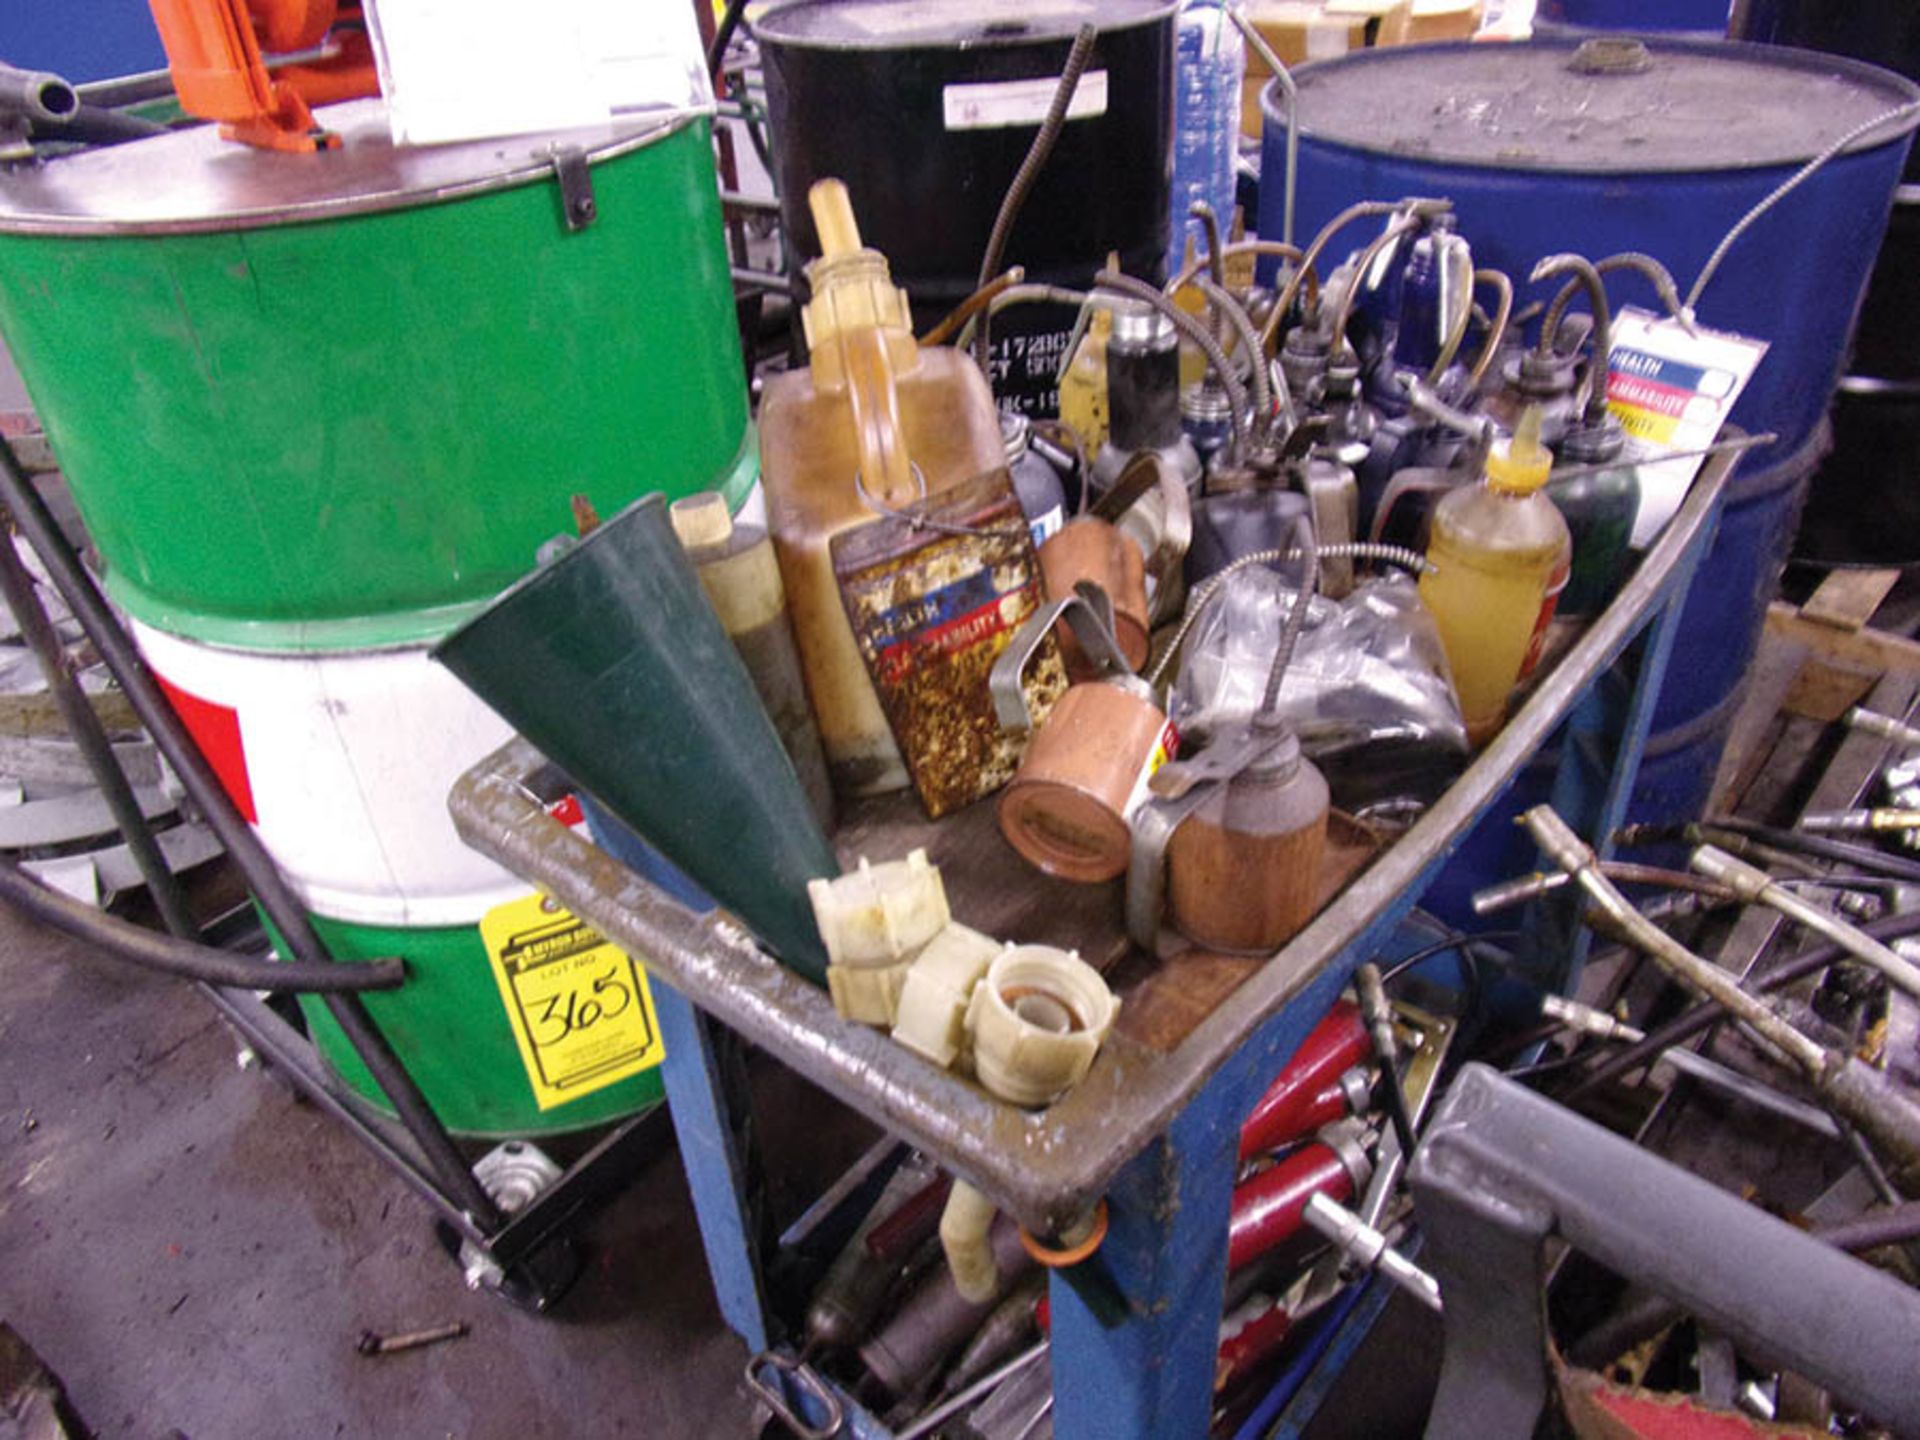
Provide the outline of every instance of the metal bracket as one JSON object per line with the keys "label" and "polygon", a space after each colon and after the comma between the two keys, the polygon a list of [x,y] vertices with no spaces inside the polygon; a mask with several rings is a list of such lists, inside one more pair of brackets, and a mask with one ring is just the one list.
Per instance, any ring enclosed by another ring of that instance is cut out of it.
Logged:
{"label": "metal bracket", "polygon": [[1064,619],[1102,679],[1110,675],[1129,676],[1133,673],[1109,625],[1101,623],[1101,610],[1111,611],[1103,593],[1099,610],[1080,592],[1043,606],[1028,619],[993,665],[988,681],[997,719],[1002,729],[1021,734],[1033,728],[1022,681],[1025,669],[1057,622]]}
{"label": "metal bracket", "polygon": [[[799,1440],[831,1440],[842,1433],[845,1422],[845,1410],[840,1399],[811,1367],[797,1359],[776,1350],[753,1355],[745,1367],[744,1378],[749,1389],[770,1408],[776,1417]],[[789,1401],[786,1387],[790,1382],[803,1407],[818,1412],[822,1418],[817,1425],[797,1414]],[[772,1378],[763,1378],[762,1368],[773,1371]]]}
{"label": "metal bracket", "polygon": [[1166,852],[1177,829],[1218,789],[1293,737],[1289,729],[1265,732],[1250,728],[1224,733],[1194,759],[1168,762],[1155,772],[1148,785],[1155,798],[1142,805],[1130,820],[1131,840],[1125,899],[1127,931],[1134,943],[1151,952],[1157,943],[1164,901]]}
{"label": "metal bracket", "polygon": [[1152,553],[1143,556],[1146,574],[1153,579],[1157,595],[1169,593],[1168,582],[1175,577],[1191,544],[1193,528],[1191,498],[1182,479],[1155,451],[1143,451],[1130,458],[1113,485],[1092,507],[1092,515],[1119,527],[1126,515],[1150,495],[1160,495],[1163,519],[1154,539]]}
{"label": "metal bracket", "polygon": [[580,146],[556,145],[550,149],[549,158],[559,187],[563,220],[569,232],[577,232],[585,228],[597,218],[597,203],[592,184],[590,167],[584,150]]}
{"label": "metal bracket", "polygon": [[1550,1238],[1557,1236],[1626,1278],[1667,1296],[1760,1362],[1807,1376],[1898,1433],[1920,1432],[1920,1390],[1911,1384],[1914,1347],[1920,1343],[1920,1295],[1886,1275],[1479,1064],[1468,1064],[1439,1109],[1408,1172],[1427,1245],[1424,1253],[1445,1295],[1446,1353],[1428,1439],[1526,1440],[1549,1393],[1544,1286]]}

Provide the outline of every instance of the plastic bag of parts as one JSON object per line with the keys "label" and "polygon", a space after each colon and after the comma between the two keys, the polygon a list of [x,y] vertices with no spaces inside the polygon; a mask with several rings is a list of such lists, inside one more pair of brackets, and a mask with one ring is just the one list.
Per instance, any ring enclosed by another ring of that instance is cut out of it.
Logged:
{"label": "plastic bag of parts", "polygon": [[[1319,764],[1340,807],[1353,811],[1390,799],[1431,800],[1459,773],[1470,753],[1436,628],[1419,600],[1414,580],[1398,574],[1366,581],[1342,602],[1315,597],[1279,694],[1278,708],[1300,736],[1304,751]],[[1262,696],[1283,624],[1298,591],[1272,570],[1252,566],[1225,578],[1193,629],[1169,703],[1170,716],[1184,738],[1202,741],[1222,724],[1247,721]]]}

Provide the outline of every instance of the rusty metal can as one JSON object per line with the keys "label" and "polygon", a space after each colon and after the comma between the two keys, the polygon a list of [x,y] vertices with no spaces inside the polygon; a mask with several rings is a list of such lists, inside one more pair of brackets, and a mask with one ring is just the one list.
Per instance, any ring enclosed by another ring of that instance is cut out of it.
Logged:
{"label": "rusty metal can", "polygon": [[1213,951],[1270,954],[1297,933],[1318,908],[1329,811],[1329,788],[1317,768],[1301,755],[1297,744],[1238,775],[1208,798],[1176,831],[1168,847],[1168,900],[1174,925],[1191,940]]}
{"label": "rusty metal can", "polygon": [[[1084,515],[1069,522],[1039,547],[1038,557],[1045,592],[1050,599],[1062,599],[1074,594],[1077,583],[1088,581],[1098,585],[1112,602],[1114,635],[1127,662],[1135,671],[1145,664],[1149,653],[1148,605],[1143,555],[1110,521]],[[1095,669],[1063,623],[1055,628],[1069,676],[1079,681],[1094,678]]]}
{"label": "rusty metal can", "polygon": [[1016,778],[999,799],[997,820],[1008,842],[1035,867],[1056,878],[1089,883],[1111,880],[1125,872],[1129,861],[1131,817],[1147,797],[1150,777],[1177,752],[1178,735],[1143,682],[1128,676],[1120,680],[1077,685],[1069,690],[1034,737]]}

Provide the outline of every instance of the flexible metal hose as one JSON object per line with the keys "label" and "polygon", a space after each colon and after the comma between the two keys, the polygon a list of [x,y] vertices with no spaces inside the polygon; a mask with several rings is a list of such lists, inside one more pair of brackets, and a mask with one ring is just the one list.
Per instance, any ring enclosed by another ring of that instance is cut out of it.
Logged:
{"label": "flexible metal hose", "polygon": [[1404,200],[1397,202],[1366,201],[1354,204],[1333,217],[1316,235],[1304,253],[1298,267],[1278,296],[1274,310],[1262,332],[1263,346],[1271,355],[1281,326],[1297,295],[1306,275],[1311,272],[1326,246],[1339,231],[1354,221],[1372,216],[1393,215],[1410,206],[1421,207],[1415,213],[1431,213],[1435,207],[1442,209],[1451,208],[1445,201]]}
{"label": "flexible metal hose", "polygon": [[1262,701],[1256,716],[1269,715],[1276,710],[1279,694],[1299,639],[1312,600],[1319,590],[1321,575],[1321,561],[1311,520],[1304,511],[1294,522],[1291,534],[1300,541],[1299,549],[1305,554],[1306,566],[1301,585],[1290,606],[1273,661],[1270,667]]}
{"label": "flexible metal hose", "polygon": [[1348,286],[1336,311],[1331,332],[1330,357],[1337,359],[1346,347],[1346,329],[1358,294],[1368,271],[1386,248],[1418,229],[1422,222],[1416,214],[1402,214],[1389,223],[1362,252],[1355,266],[1353,283]]}
{"label": "flexible metal hose", "polygon": [[[1223,260],[1245,255],[1280,258],[1296,265],[1302,260],[1302,252],[1298,247],[1284,242],[1254,239],[1227,244],[1222,251]],[[1209,265],[1208,259],[1200,258],[1171,278],[1165,288],[1167,294],[1172,295],[1191,282],[1196,274]],[[1309,277],[1313,292],[1317,295],[1318,275]]]}
{"label": "flexible metal hose", "polygon": [[1475,269],[1473,278],[1477,284],[1486,284],[1494,287],[1498,298],[1495,314],[1490,321],[1486,341],[1469,374],[1469,388],[1477,390],[1498,353],[1512,316],[1514,288],[1511,278],[1502,271],[1489,268]]}
{"label": "flexible metal hose", "polygon": [[1920,102],[1911,102],[1890,109],[1854,128],[1838,138],[1755,205],[1732,226],[1707,259],[1685,299],[1683,308],[1690,312],[1696,308],[1702,294],[1730,249],[1757,220],[1782,199],[1858,139],[1884,124],[1902,120],[1920,110]]}
{"label": "flexible metal hose", "polygon": [[917,341],[920,346],[927,347],[941,344],[958,331],[983,307],[992,303],[998,296],[1024,279],[1024,269],[1016,264],[974,291]]}
{"label": "flexible metal hose", "polygon": [[[1002,200],[982,261],[976,288],[985,287],[1001,268],[1006,245],[1018,216],[1065,123],[1067,111],[1090,57],[1098,33],[1093,25],[1083,23],[1075,37],[1046,116]],[[974,338],[974,357],[983,373],[989,373],[990,310],[982,318]]]}
{"label": "flexible metal hose", "polygon": [[[1671,1021],[1649,1032],[1646,1038],[1614,1054],[1583,1076],[1566,1096],[1570,1101],[1656,1059],[1660,1054],[1724,1020],[1724,1012],[1710,1002],[1694,1005]],[[1753,979],[1751,988],[1760,993],[1771,992],[1846,959],[1846,952],[1837,944],[1827,943],[1782,960]],[[1886,942],[1920,933],[1920,911],[1907,911],[1862,924],[1864,933]]]}
{"label": "flexible metal hose", "polygon": [[1203,277],[1199,277],[1193,282],[1235,335],[1248,362],[1256,433],[1262,432],[1271,421],[1273,410],[1273,393],[1266,374],[1267,367],[1256,330],[1244,307],[1224,288]]}
{"label": "flexible metal hose", "polygon": [[[1607,401],[1607,377],[1611,348],[1611,315],[1603,281],[1592,263],[1582,256],[1570,252],[1544,257],[1534,268],[1529,278],[1533,283],[1571,271],[1587,291],[1594,324],[1593,359],[1589,372],[1589,391],[1584,412],[1586,423],[1595,423],[1604,415]],[[1565,309],[1557,300],[1542,322],[1536,352],[1543,360],[1555,355],[1559,324]]]}

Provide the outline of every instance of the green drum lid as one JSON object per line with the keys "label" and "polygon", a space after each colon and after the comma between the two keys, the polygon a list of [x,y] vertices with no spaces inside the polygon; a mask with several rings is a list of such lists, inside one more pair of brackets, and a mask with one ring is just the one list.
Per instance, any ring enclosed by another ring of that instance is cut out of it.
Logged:
{"label": "green drum lid", "polygon": [[451,148],[466,166],[435,182],[421,156],[386,145],[379,101],[327,111],[349,140],[340,157],[250,154],[201,127],[0,175],[0,324],[122,604],[147,623],[203,641],[265,649],[343,649],[430,639],[528,571],[540,543],[571,526],[569,497],[580,492],[607,516],[641,493],[723,488],[740,502],[758,473],[706,117],[586,136],[598,218],[569,232],[543,138]]}
{"label": "green drum lid", "polygon": [[[538,1108],[478,931],[472,926],[419,929],[350,924],[315,915],[314,927],[336,959],[346,962],[399,954],[407,961],[408,979],[400,989],[363,995],[367,1010],[445,1126],[459,1136],[491,1139],[559,1134],[613,1122],[659,1103],[665,1093],[656,1067],[548,1110]],[[316,1046],[326,1063],[356,1094],[387,1115],[393,1112],[324,1006],[311,996],[299,1001]]]}

